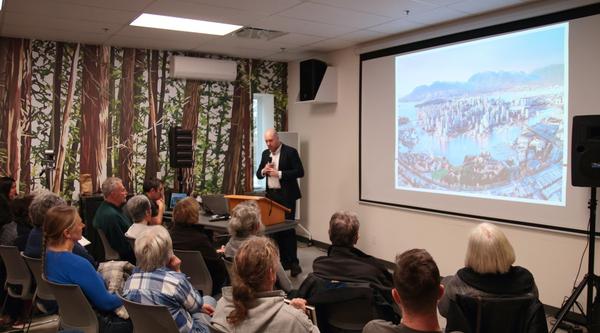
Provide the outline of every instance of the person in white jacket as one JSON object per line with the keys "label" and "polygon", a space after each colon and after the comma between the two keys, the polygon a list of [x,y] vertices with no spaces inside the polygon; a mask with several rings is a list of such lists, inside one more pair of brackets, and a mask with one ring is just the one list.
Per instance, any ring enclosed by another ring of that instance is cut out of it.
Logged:
{"label": "person in white jacket", "polygon": [[276,279],[276,268],[279,261],[278,249],[270,239],[263,237],[252,237],[243,243],[235,256],[234,273],[232,286],[223,288],[222,297],[218,302],[211,323],[213,327],[220,331],[227,332],[280,332],[295,333],[318,332],[320,331],[310,320],[306,314],[306,300],[298,298],[291,300],[289,304],[284,303],[285,293],[280,290],[273,290]]}

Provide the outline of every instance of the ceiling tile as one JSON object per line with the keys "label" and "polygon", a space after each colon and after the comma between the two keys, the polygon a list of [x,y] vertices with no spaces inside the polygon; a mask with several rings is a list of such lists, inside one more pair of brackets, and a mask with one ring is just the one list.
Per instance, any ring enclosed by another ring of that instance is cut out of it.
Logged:
{"label": "ceiling tile", "polygon": [[410,15],[410,20],[413,21],[425,24],[430,25],[436,24],[460,18],[465,16],[465,13],[460,11],[444,7],[439,7],[429,11],[412,15]]}
{"label": "ceiling tile", "polygon": [[41,30],[50,29],[69,31],[72,30],[81,33],[91,33],[104,34],[107,36],[120,29],[122,25],[117,23],[90,21],[85,21],[55,18],[50,16],[34,16],[18,13],[9,12],[4,14],[4,20],[5,24],[17,26],[27,26],[31,28],[37,28]]}
{"label": "ceiling tile", "polygon": [[55,2],[60,2],[93,7],[106,8],[116,10],[138,11],[153,2],[155,0],[52,0]]}
{"label": "ceiling tile", "polygon": [[285,47],[285,44],[278,43],[274,40],[268,41],[258,39],[242,38],[234,36],[224,36],[215,39],[209,42],[203,44],[200,46],[209,45],[236,46],[242,48],[254,49],[267,50],[271,52],[279,51],[283,47]]}
{"label": "ceiling tile", "polygon": [[113,46],[149,49],[164,50],[183,51],[187,51],[191,50],[199,44],[192,44],[185,40],[175,39],[168,40],[151,38],[144,38],[121,35],[117,35],[110,38],[106,43]]}
{"label": "ceiling tile", "polygon": [[301,46],[313,43],[325,39],[324,37],[316,36],[301,34],[294,33],[290,33],[274,39],[272,41],[282,44],[293,46]]}
{"label": "ceiling tile", "polygon": [[81,33],[78,31],[72,30],[44,29],[40,29],[36,27],[4,24],[1,32],[2,36],[35,39],[53,41],[59,41],[92,44],[103,44],[107,38],[107,35],[102,33]]}
{"label": "ceiling tile", "polygon": [[342,26],[346,26],[356,28],[364,28],[390,21],[390,18],[347,9],[306,2],[302,4],[277,14],[279,16],[289,17],[309,21]]}
{"label": "ceiling tile", "polygon": [[238,9],[247,12],[256,12],[269,15],[283,11],[296,5],[301,4],[304,0],[254,0],[250,1],[230,0],[182,0],[185,1],[201,4],[205,4],[222,7]]}
{"label": "ceiling tile", "polygon": [[332,37],[358,30],[354,28],[319,23],[279,16],[271,16],[256,23],[255,27],[293,33],[298,33],[317,36],[328,37]]}
{"label": "ceiling tile", "polygon": [[[400,18],[406,15],[406,10],[408,10],[412,13],[417,13],[432,10],[440,5],[432,4],[419,0],[371,0],[367,1],[363,0],[311,0],[311,2],[315,2],[341,8],[345,8],[366,13],[371,13],[394,18]],[[454,0],[455,2],[461,0]]]}
{"label": "ceiling tile", "polygon": [[127,26],[118,32],[118,35],[130,37],[151,38],[163,40],[180,40],[183,42],[193,43],[196,45],[219,37],[219,36],[203,34],[166,30],[131,26]]}
{"label": "ceiling tile", "polygon": [[381,38],[386,36],[386,33],[382,32],[367,30],[360,30],[353,32],[339,36],[337,37],[344,40],[351,41],[357,43],[359,43],[375,39]]}
{"label": "ceiling tile", "polygon": [[521,2],[518,0],[488,0],[484,1],[472,0],[464,0],[447,6],[448,8],[471,14],[476,14],[496,10],[507,7],[513,6]]}
{"label": "ceiling tile", "polygon": [[19,13],[37,17],[50,16],[54,18],[84,21],[102,22],[127,24],[133,20],[136,16],[136,12],[110,9],[80,5],[75,5],[67,3],[43,0],[14,0],[12,1],[7,1],[3,9],[8,13]]}
{"label": "ceiling tile", "polygon": [[425,26],[425,24],[421,23],[414,22],[406,19],[399,19],[397,20],[380,25],[379,26],[371,27],[367,30],[372,30],[378,32],[389,34],[394,34],[416,29]]}
{"label": "ceiling tile", "polygon": [[336,38],[332,38],[305,46],[310,50],[319,51],[330,51],[344,48],[352,46],[354,43],[349,41]]}

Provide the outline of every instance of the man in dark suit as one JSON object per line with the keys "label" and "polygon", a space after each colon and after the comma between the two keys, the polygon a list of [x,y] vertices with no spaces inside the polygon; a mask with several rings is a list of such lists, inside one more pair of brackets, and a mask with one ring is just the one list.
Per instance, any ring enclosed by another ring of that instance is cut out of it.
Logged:
{"label": "man in dark suit", "polygon": [[[297,179],[304,176],[304,170],[297,150],[280,142],[278,134],[274,129],[269,129],[265,132],[264,137],[267,148],[262,154],[261,161],[256,174],[259,179],[267,177],[267,187],[266,196],[275,201],[292,210],[285,215],[286,220],[293,220],[295,217],[296,205],[296,200],[302,197],[298,184]],[[302,271],[297,257],[296,234],[294,228],[274,234],[274,238],[279,246],[282,265],[286,269],[291,269],[291,275],[295,277]]]}

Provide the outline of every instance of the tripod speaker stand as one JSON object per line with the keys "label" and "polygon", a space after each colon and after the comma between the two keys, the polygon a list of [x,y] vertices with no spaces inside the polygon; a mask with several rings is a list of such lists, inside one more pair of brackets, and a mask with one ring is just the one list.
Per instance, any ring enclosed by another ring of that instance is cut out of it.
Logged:
{"label": "tripod speaker stand", "polygon": [[[594,309],[593,299],[594,297],[594,289],[596,289],[596,296],[600,288],[600,277],[594,274],[595,245],[596,223],[596,209],[597,205],[596,194],[596,187],[591,187],[591,195],[588,207],[590,212],[588,236],[588,272],[556,315],[556,322],[548,333],[554,333],[569,311],[576,302],[576,300],[587,286],[587,301],[585,321],[589,332],[595,332],[599,327],[594,328],[594,315],[599,309]],[[597,322],[595,325],[600,325]]]}

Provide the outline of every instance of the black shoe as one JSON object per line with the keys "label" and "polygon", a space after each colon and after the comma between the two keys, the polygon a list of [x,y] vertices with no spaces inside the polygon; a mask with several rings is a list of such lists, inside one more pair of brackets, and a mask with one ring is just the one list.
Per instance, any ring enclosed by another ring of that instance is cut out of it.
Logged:
{"label": "black shoe", "polygon": [[302,270],[298,263],[295,263],[291,265],[291,275],[292,277],[296,277],[298,275],[302,272]]}

